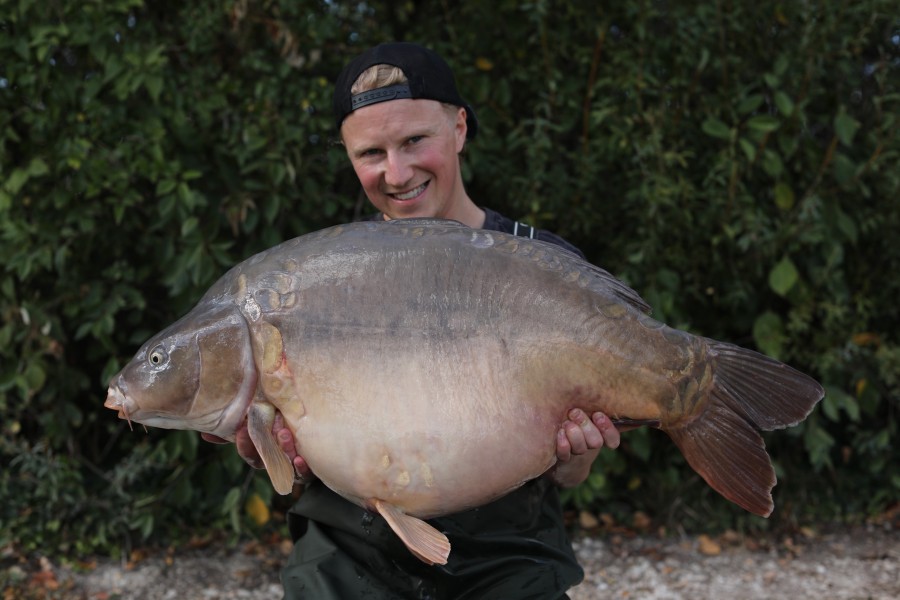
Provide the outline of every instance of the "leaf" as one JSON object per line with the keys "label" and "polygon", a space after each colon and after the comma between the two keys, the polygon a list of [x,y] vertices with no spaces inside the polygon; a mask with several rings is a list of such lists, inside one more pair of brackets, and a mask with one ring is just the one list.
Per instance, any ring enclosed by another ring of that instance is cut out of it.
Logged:
{"label": "leaf", "polygon": [[763,152],[762,166],[765,172],[772,177],[778,177],[782,175],[784,171],[784,164],[779,154],[773,150],[767,149]]}
{"label": "leaf", "polygon": [[786,72],[788,68],[789,64],[789,59],[784,53],[778,56],[775,62],[774,69],[775,74],[779,76],[783,76]]}
{"label": "leaf", "polygon": [[756,157],[756,146],[750,141],[744,137],[740,137],[739,140],[739,144],[742,150],[747,157],[749,161],[754,161]]}
{"label": "leaf", "polygon": [[777,91],[774,96],[775,104],[781,114],[785,116],[791,116],[794,111],[794,103],[788,95],[782,91]]}
{"label": "leaf", "polygon": [[232,512],[237,506],[241,496],[241,491],[240,487],[232,487],[226,495],[222,503],[221,514],[226,515]]}
{"label": "leaf", "polygon": [[698,549],[700,553],[709,556],[716,556],[722,553],[721,546],[706,534],[701,534],[698,538]]}
{"label": "leaf", "polygon": [[825,466],[831,466],[831,461],[829,455],[830,449],[834,446],[835,440],[830,434],[818,425],[816,421],[810,419],[804,433],[804,444],[810,457],[810,461],[815,469],[818,470]]}
{"label": "leaf", "polygon": [[753,94],[743,99],[736,109],[739,115],[750,115],[762,105],[764,98],[762,94]]}
{"label": "leaf", "polygon": [[42,365],[36,362],[30,362],[25,370],[24,377],[30,392],[35,393],[42,389],[46,381],[46,373]]}
{"label": "leaf", "polygon": [[852,217],[838,207],[835,207],[835,217],[838,228],[846,237],[851,243],[856,243],[858,238],[858,229]]}
{"label": "leaf", "polygon": [[174,190],[178,183],[176,180],[170,179],[163,179],[157,183],[156,190],[156,196],[162,196],[166,195],[170,193]]}
{"label": "leaf", "polygon": [[28,172],[24,169],[15,169],[6,180],[4,186],[7,192],[12,195],[17,194],[27,181],[29,177]]}
{"label": "leaf", "polygon": [[271,515],[268,507],[258,494],[252,493],[248,498],[245,504],[245,509],[247,513],[256,525],[262,526],[269,522]]}
{"label": "leaf", "polygon": [[199,222],[198,217],[191,216],[185,220],[182,224],[181,229],[181,235],[186,236],[196,229]]}
{"label": "leaf", "polygon": [[704,70],[708,63],[710,55],[708,48],[702,46],[701,52],[701,56],[700,61],[697,67],[697,71],[701,72]]}
{"label": "leaf", "polygon": [[836,386],[825,385],[826,395],[822,402],[823,412],[829,420],[836,422],[840,421],[838,410],[844,410],[851,421],[856,422],[860,421],[860,411],[858,403],[856,399]]}
{"label": "leaf", "polygon": [[643,462],[648,462],[652,448],[647,429],[640,429],[628,434],[628,449],[634,454]]}
{"label": "leaf", "polygon": [[840,142],[847,146],[851,145],[854,137],[860,126],[859,122],[846,113],[843,107],[834,120],[834,126],[835,132]]}
{"label": "leaf", "polygon": [[787,340],[782,319],[772,311],[767,311],[761,315],[754,321],[753,330],[753,335],[757,348],[765,354],[776,358],[781,356],[783,351],[783,345]]}
{"label": "leaf", "polygon": [[33,177],[43,175],[48,173],[49,169],[45,162],[40,158],[34,158],[30,163],[28,168],[28,172],[29,176]]}
{"label": "leaf", "polygon": [[833,161],[833,172],[836,181],[841,184],[850,184],[856,176],[856,164],[845,154],[839,151],[835,153]]}
{"label": "leaf", "polygon": [[778,129],[780,125],[780,121],[775,117],[768,115],[758,115],[750,118],[747,122],[747,127],[752,130],[766,133],[774,131]]}
{"label": "leaf", "polygon": [[158,102],[159,97],[163,86],[163,80],[161,76],[157,75],[149,75],[144,80],[143,84],[154,103]]}
{"label": "leaf", "polygon": [[725,123],[718,119],[710,117],[708,118],[702,123],[701,128],[703,132],[710,136],[726,140],[731,138],[731,130]]}
{"label": "leaf", "polygon": [[778,208],[784,211],[789,211],[794,206],[795,200],[794,192],[790,185],[783,182],[780,182],[775,185],[774,191],[775,203]]}
{"label": "leaf", "polygon": [[483,57],[478,57],[475,61],[475,65],[478,70],[487,72],[493,70],[494,64],[490,59]]}
{"label": "leaf", "polygon": [[768,280],[771,288],[777,294],[783,297],[795,286],[799,279],[799,274],[794,264],[789,257],[785,257],[770,271]]}

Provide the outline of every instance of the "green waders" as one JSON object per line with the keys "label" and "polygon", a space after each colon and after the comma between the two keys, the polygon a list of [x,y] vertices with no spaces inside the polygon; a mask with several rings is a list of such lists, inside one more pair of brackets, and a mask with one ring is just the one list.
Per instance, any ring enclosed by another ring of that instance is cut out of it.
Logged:
{"label": "green waders", "polygon": [[448,565],[427,566],[410,553],[382,518],[347,501],[317,481],[308,487],[288,515],[288,522],[295,545],[282,576],[286,600],[554,600],[565,598],[565,591],[582,580],[583,574],[566,535],[556,488],[544,479],[538,479],[486,506],[430,520],[433,525],[447,535],[452,545]]}

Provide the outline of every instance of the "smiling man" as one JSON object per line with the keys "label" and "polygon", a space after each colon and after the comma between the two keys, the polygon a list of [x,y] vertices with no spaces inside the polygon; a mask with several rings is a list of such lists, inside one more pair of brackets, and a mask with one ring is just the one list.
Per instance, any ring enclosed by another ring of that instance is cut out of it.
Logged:
{"label": "smiling man", "polygon": [[[574,486],[586,478],[601,446],[617,447],[620,436],[607,417],[573,410],[557,434],[557,455],[560,461],[547,475],[484,507],[430,520],[449,537],[454,549],[447,565],[428,567],[410,556],[379,517],[375,519],[317,482],[310,484],[287,517],[296,545],[283,574],[286,598],[299,598],[312,589],[314,598],[330,598],[536,599],[557,600],[583,577],[565,531],[557,486]],[[534,237],[564,247],[580,255],[580,251],[550,232],[531,228],[474,203],[465,190],[459,156],[479,129],[475,113],[458,93],[451,69],[439,55],[415,43],[386,43],[367,50],[347,65],[336,82],[333,103],[337,129],[357,176],[370,202],[380,212],[372,219],[393,219],[419,217],[453,219],[469,226]]]}
{"label": "smiling man", "polygon": [[[453,550],[446,565],[428,566],[410,554],[384,520],[340,497],[316,479],[295,449],[291,432],[276,421],[274,432],[307,487],[287,516],[295,546],[282,574],[286,599],[346,600],[353,598],[391,599],[558,600],[584,577],[566,534],[557,488],[577,485],[586,478],[601,447],[618,447],[620,434],[605,415],[572,409],[556,434],[558,464],[542,477],[485,506],[428,521],[450,539]],[[337,130],[369,202],[379,211],[372,219],[429,218],[453,219],[469,226],[526,236],[559,245],[581,256],[581,252],[557,235],[516,222],[471,200],[463,184],[459,155],[479,129],[474,110],[459,97],[451,69],[439,55],[415,43],[387,43],[369,49],[345,66],[336,83],[333,101]],[[262,466],[245,427],[236,433],[237,450],[251,466]],[[220,441],[204,434],[207,441]]]}

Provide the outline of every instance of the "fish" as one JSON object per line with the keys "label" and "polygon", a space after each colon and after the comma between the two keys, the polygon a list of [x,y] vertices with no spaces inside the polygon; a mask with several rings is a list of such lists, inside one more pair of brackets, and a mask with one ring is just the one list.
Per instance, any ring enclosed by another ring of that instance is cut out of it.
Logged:
{"label": "fish", "polygon": [[125,420],[159,428],[196,430],[231,440],[245,423],[277,493],[291,493],[295,471],[271,432],[277,413],[293,434],[297,450],[324,485],[356,504],[381,515],[414,555],[427,564],[446,564],[451,542],[425,520],[483,505],[546,473],[556,462],[556,433],[572,408],[606,413],[619,428],[647,426],[665,431],[694,470],[718,493],[755,515],[768,516],[774,508],[771,491],[777,480],[760,432],[793,426],[806,418],[825,392],[816,380],[779,361],[749,349],[672,328],[650,316],[650,306],[632,289],[608,272],[553,244],[441,220],[408,219],[338,225],[295,238],[255,255],[228,270],[185,316],[149,339],[110,382],[105,405]]}

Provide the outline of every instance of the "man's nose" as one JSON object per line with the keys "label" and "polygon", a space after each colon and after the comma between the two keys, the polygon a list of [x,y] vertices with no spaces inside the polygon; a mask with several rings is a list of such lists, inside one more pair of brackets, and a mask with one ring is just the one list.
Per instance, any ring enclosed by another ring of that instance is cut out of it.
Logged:
{"label": "man's nose", "polygon": [[387,158],[384,176],[386,184],[392,187],[399,188],[410,182],[413,176],[413,171],[408,158],[401,153],[393,152],[389,152]]}

